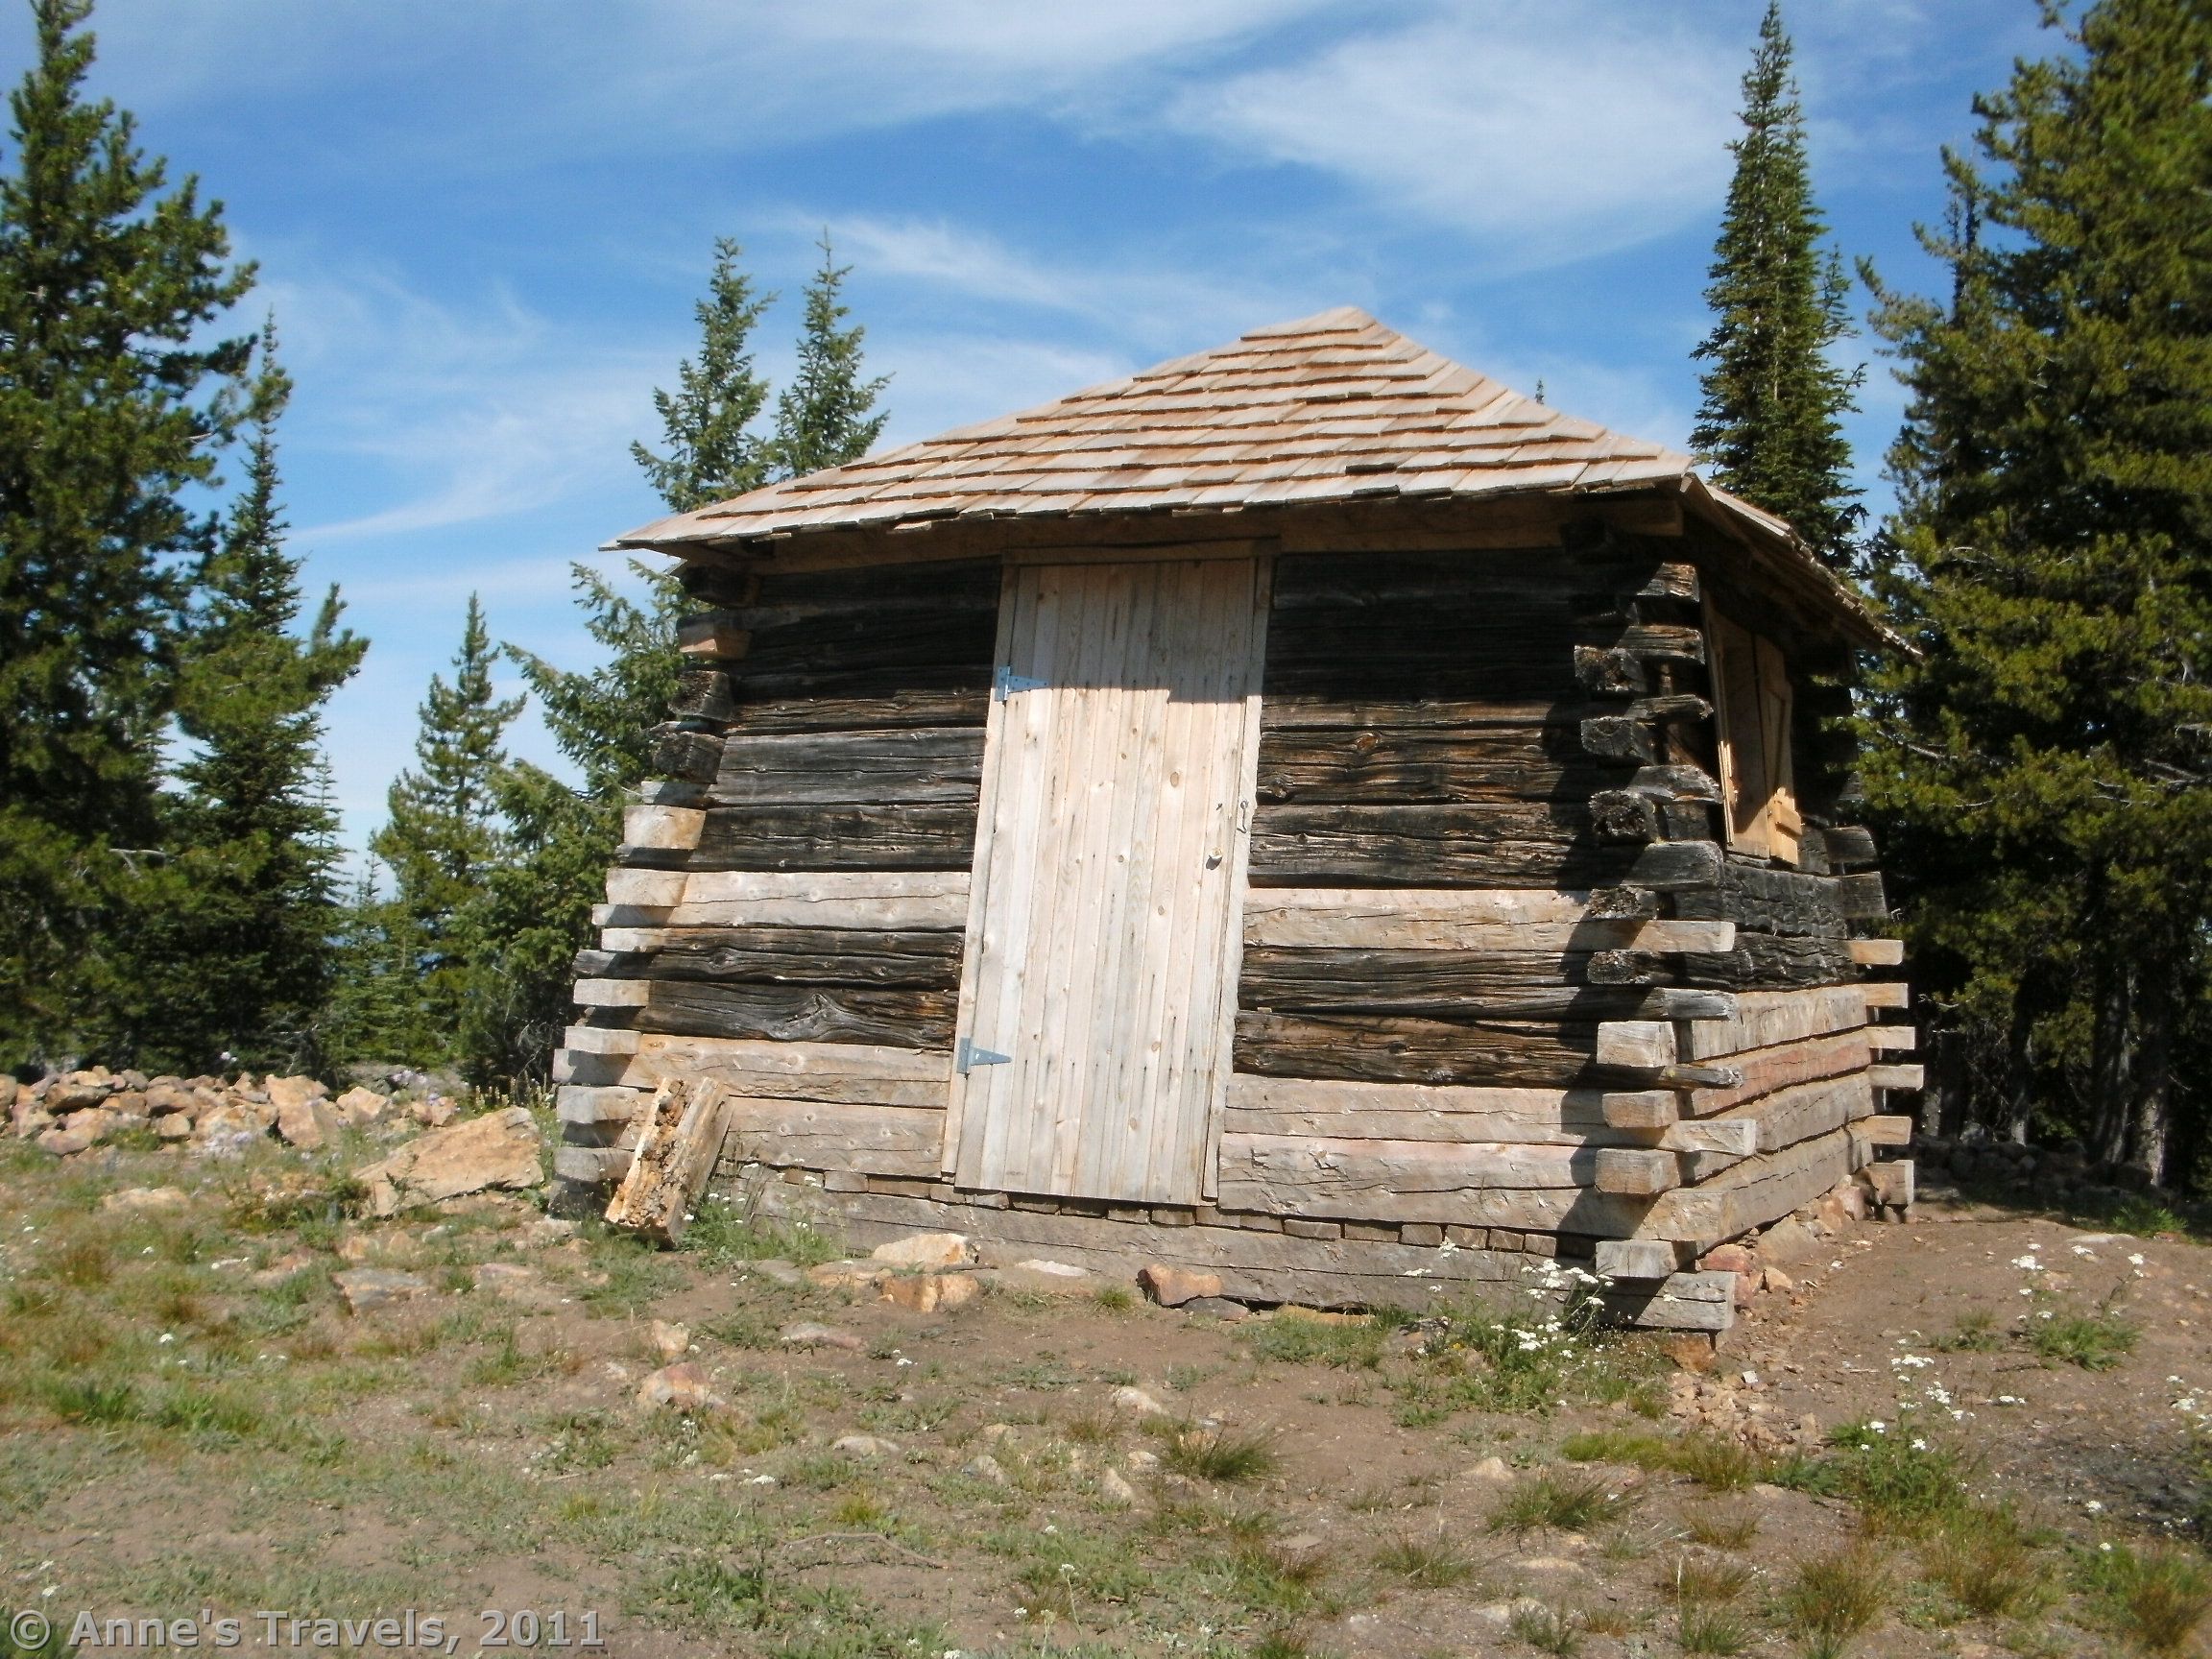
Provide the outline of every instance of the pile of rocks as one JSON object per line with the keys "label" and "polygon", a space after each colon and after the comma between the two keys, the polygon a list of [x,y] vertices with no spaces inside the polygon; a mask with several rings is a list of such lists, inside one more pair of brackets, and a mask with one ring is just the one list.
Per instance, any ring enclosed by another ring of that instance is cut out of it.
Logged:
{"label": "pile of rocks", "polygon": [[2091,1209],[2116,1207],[2131,1195],[2154,1190],[2148,1171],[2138,1166],[2094,1164],[2080,1148],[2038,1147],[1972,1134],[1955,1139],[1922,1138],[1914,1142],[1915,1158],[1924,1176],[1948,1178],[1959,1187],[2053,1206],[2074,1205]]}
{"label": "pile of rocks", "polygon": [[453,1100],[433,1092],[404,1099],[357,1085],[333,1098],[326,1085],[309,1076],[235,1078],[156,1076],[97,1067],[23,1084],[0,1074],[0,1110],[6,1110],[12,1133],[59,1156],[76,1156],[128,1131],[148,1131],[163,1141],[202,1152],[233,1150],[272,1134],[303,1150],[319,1150],[343,1129],[398,1117],[433,1128],[450,1121],[456,1110]]}

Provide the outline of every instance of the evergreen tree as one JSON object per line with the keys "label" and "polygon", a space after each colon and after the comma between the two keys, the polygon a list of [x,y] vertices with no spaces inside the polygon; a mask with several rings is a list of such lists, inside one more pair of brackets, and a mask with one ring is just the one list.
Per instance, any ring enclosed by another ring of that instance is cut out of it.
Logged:
{"label": "evergreen tree", "polygon": [[217,455],[234,428],[252,341],[208,339],[206,327],[250,288],[251,268],[232,265],[218,204],[201,205],[193,180],[170,189],[163,163],[138,149],[131,116],[83,94],[94,49],[87,0],[33,0],[37,60],[11,98],[16,168],[0,180],[0,1039],[17,1058],[97,1047],[125,1058],[135,1041],[118,951],[132,930],[126,907],[156,833],[159,747],[175,693],[175,644],[191,565],[213,546],[214,517],[189,505],[190,492],[213,482]]}
{"label": "evergreen tree", "polygon": [[739,269],[740,248],[733,240],[717,239],[709,297],[694,308],[702,334],[699,357],[680,364],[678,391],[656,390],[653,402],[662,423],[668,454],[658,455],[635,442],[631,452],[673,511],[684,512],[752,490],[769,479],[769,461],[762,441],[750,429],[767,403],[769,385],[755,371],[750,345],[751,332],[775,295],[756,296],[749,276]]}
{"label": "evergreen tree", "polygon": [[1736,162],[1706,296],[1716,324],[1695,355],[1712,364],[1701,377],[1702,400],[1691,441],[1724,487],[1787,520],[1834,567],[1848,564],[1858,492],[1848,481],[1849,451],[1840,419],[1851,410],[1862,373],[1836,368],[1828,352],[1849,330],[1844,301],[1849,288],[1839,258],[1818,250],[1827,227],[1812,197],[1802,117],[1791,70],[1792,51],[1777,0],[1769,0],[1751,67],[1743,79],[1743,136],[1730,143]]}
{"label": "evergreen tree", "polygon": [[482,965],[481,953],[471,948],[469,915],[487,880],[508,851],[499,812],[500,780],[509,763],[502,745],[505,730],[523,706],[524,698],[496,699],[491,678],[496,657],[477,598],[471,594],[451,686],[435,674],[421,709],[416,767],[402,774],[390,789],[388,823],[371,838],[371,852],[392,871],[395,884],[390,928],[399,949],[419,966],[420,991],[406,1022],[387,1040],[406,1060],[436,1061],[451,1055]]}
{"label": "evergreen tree", "polygon": [[214,1066],[223,1052],[256,1070],[314,1064],[322,1051],[316,1029],[330,984],[335,924],[336,820],[323,791],[321,709],[332,693],[355,673],[368,645],[338,625],[342,608],[335,587],[326,593],[304,638],[290,632],[301,612],[300,562],[285,552],[275,429],[291,387],[276,359],[273,323],[264,333],[246,453],[245,487],[227,522],[223,542],[199,572],[199,601],[185,637],[179,695],[179,726],[195,748],[174,772],[185,794],[172,813],[172,898],[156,920],[170,967],[156,1012],[161,1062],[193,1071]]}
{"label": "evergreen tree", "polygon": [[859,459],[874,445],[888,418],[887,412],[871,412],[889,378],[861,379],[863,325],[839,326],[851,309],[840,301],[841,285],[852,268],[837,266],[827,231],[818,245],[823,262],[805,292],[805,319],[795,377],[779,396],[772,451],[775,468],[781,476],[797,476]]}
{"label": "evergreen tree", "polygon": [[1988,1061],[1973,1083],[1981,1112],[2023,1127],[2031,1111],[2080,1135],[2096,1158],[2128,1158],[2156,1176],[2202,1142],[2202,1062],[2212,1055],[2212,693],[2204,660],[2212,633],[2212,12],[2199,0],[2098,0],[2072,28],[2053,10],[2071,50],[2017,67],[2005,92],[1981,100],[1974,155],[1945,156],[1954,199],[1949,231],[1922,235],[1953,277],[1947,303],[1877,289],[1877,321],[1911,394],[1907,426],[1890,457],[1902,502],[1877,585],[1920,653],[1878,678],[1867,723],[1873,799],[1889,813],[1923,970]]}
{"label": "evergreen tree", "polygon": [[604,666],[589,674],[561,670],[535,654],[510,646],[560,750],[582,777],[575,788],[535,766],[512,765],[500,777],[499,796],[511,837],[509,859],[491,873],[469,921],[483,961],[494,965],[471,1003],[463,1045],[469,1070],[484,1079],[512,1079],[541,1074],[567,1020],[575,952],[593,943],[590,910],[603,895],[605,871],[616,855],[625,798],[646,774],[656,726],[665,715],[682,662],[673,639],[684,594],[673,579],[637,569],[649,589],[644,605],[626,600],[596,571],[578,564],[571,569],[589,636],[610,654]]}

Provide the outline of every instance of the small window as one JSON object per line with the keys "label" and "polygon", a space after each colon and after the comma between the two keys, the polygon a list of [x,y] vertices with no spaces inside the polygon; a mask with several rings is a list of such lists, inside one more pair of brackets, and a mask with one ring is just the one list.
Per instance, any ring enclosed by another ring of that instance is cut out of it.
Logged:
{"label": "small window", "polygon": [[1791,687],[1779,647],[1711,610],[1708,632],[1720,745],[1720,774],[1729,846],[1738,850],[1796,864],[1803,823],[1794,797],[1791,738],[1793,710]]}

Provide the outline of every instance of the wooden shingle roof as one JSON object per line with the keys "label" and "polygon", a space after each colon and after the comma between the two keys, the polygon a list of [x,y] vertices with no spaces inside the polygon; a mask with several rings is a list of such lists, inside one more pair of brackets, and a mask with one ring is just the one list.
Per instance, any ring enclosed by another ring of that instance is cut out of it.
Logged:
{"label": "wooden shingle roof", "polygon": [[1344,307],[1250,331],[1235,342],[1074,393],[1054,402],[962,428],[638,527],[609,545],[676,552],[823,532],[920,528],[933,521],[1040,518],[1150,511],[1194,514],[1382,499],[1416,500],[1675,490],[1795,565],[1864,619],[1864,609],[1806,552],[1782,521],[1701,482],[1689,456],[1561,413],[1404,337],[1358,308]]}

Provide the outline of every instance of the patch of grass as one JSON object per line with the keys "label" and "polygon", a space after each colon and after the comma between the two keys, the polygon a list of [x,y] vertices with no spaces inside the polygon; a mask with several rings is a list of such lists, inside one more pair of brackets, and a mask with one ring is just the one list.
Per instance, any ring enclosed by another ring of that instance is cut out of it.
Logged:
{"label": "patch of grass", "polygon": [[654,1599],[692,1624],[718,1629],[758,1629],[770,1616],[770,1583],[764,1546],[751,1561],[740,1564],[715,1557],[698,1556],[680,1561],[665,1573],[652,1590]]}
{"label": "patch of grass", "polygon": [[1551,1605],[1516,1607],[1510,1618],[1511,1632],[1522,1641],[1558,1659],[1571,1659],[1579,1649],[1585,1626],[1583,1616],[1575,1609]]}
{"label": "patch of grass", "polygon": [[1099,1286],[1093,1294],[1092,1299],[1094,1305],[1106,1311],[1123,1313],[1135,1310],[1139,1305],[1139,1298],[1130,1286],[1116,1282]]}
{"label": "patch of grass", "polygon": [[1609,1490],[1602,1480],[1546,1470],[1522,1479],[1510,1490],[1487,1521],[1491,1532],[1525,1532],[1546,1527],[1567,1531],[1584,1532],[1624,1514],[1633,1504],[1632,1497]]}
{"label": "patch of grass", "polygon": [[128,1380],[90,1375],[41,1378],[38,1393],[45,1407],[64,1421],[92,1426],[116,1426],[137,1421],[143,1407],[136,1386]]}
{"label": "patch of grass", "polygon": [[1342,1368],[1372,1370],[1380,1366],[1384,1355],[1386,1333],[1371,1320],[1344,1323],[1319,1320],[1279,1312],[1275,1317],[1252,1323],[1243,1338],[1254,1357],[1287,1363],[1317,1363]]}
{"label": "patch of grass", "polygon": [[840,1454],[823,1453],[801,1456],[785,1467],[782,1478],[787,1484],[817,1491],[830,1491],[848,1483],[859,1474],[859,1467],[854,1460]]}
{"label": "patch of grass", "polygon": [[90,1239],[76,1239],[65,1243],[46,1262],[44,1270],[54,1281],[79,1290],[96,1289],[108,1284],[114,1273],[114,1262],[106,1243]]}
{"label": "patch of grass", "polygon": [[2159,1655],[2178,1652],[2212,1613],[2212,1568],[2195,1553],[2165,1546],[2138,1551],[2124,1544],[2112,1544],[2086,1554],[2078,1576],[2106,1623],[2143,1649]]}
{"label": "patch of grass", "polygon": [[1400,1537],[1389,1540],[1376,1550],[1372,1558],[1377,1567],[1420,1589],[1450,1589],[1466,1583],[1476,1575],[1476,1564],[1440,1534],[1428,1538]]}
{"label": "patch of grass", "polygon": [[1752,1643],[1753,1635],[1749,1623],[1732,1611],[1717,1606],[1685,1603],[1677,1615],[1677,1644],[1688,1654],[1720,1656],[1724,1659],[1743,1653]]}
{"label": "patch of grass", "polygon": [[1712,1562],[1682,1554],[1676,1557],[1671,1569],[1661,1578],[1660,1588],[1683,1605],[1730,1601],[1741,1596],[1753,1579],[1750,1567],[1734,1561]]}
{"label": "patch of grass", "polygon": [[802,1220],[787,1221],[760,1215],[757,1205],[745,1198],[732,1199],[711,1191],[702,1198],[685,1228],[681,1248],[685,1253],[703,1257],[713,1266],[742,1262],[780,1259],[805,1266],[837,1259],[841,1253],[837,1238]]}
{"label": "patch of grass", "polygon": [[2003,1334],[1998,1330],[1995,1314],[1987,1310],[1971,1310],[1959,1316],[1949,1336],[1937,1339],[1930,1345],[1941,1352],[1994,1352],[2003,1346]]}
{"label": "patch of grass", "polygon": [[1804,1639],[1808,1652],[1839,1653],[1842,1644],[1873,1624],[1888,1603],[1890,1582],[1886,1556],[1861,1544],[1831,1554],[1801,1562],[1778,1599],[1778,1610],[1791,1633]]}
{"label": "patch of grass", "polygon": [[2031,1318],[2026,1331],[2030,1349],[2045,1360],[2071,1363],[2093,1373],[2112,1369],[2137,1345],[2141,1328],[2122,1314],[2114,1305],[2106,1301],[2088,1312],[2075,1310],[2054,1311],[2049,1318]]}
{"label": "patch of grass", "polygon": [[550,1347],[534,1352],[523,1347],[517,1327],[511,1324],[499,1329],[489,1350],[471,1360],[465,1374],[467,1382],[477,1386],[504,1387],[541,1378],[567,1367],[573,1358],[565,1351]]}
{"label": "patch of grass", "polygon": [[2047,1565],[2027,1530],[2006,1510],[1984,1508],[1964,1522],[1947,1527],[1923,1550],[1922,1558],[1926,1575],[1972,1612],[1983,1617],[2029,1618],[2048,1606],[2055,1594]]}
{"label": "patch of grass", "polygon": [[1740,1443],[1708,1433],[1693,1433],[1676,1439],[1642,1431],[1608,1430],[1572,1434],[1561,1444],[1562,1455],[1572,1461],[1625,1463],[1650,1471],[1682,1474],[1712,1490],[1730,1491],[1746,1489],[1765,1472],[1762,1460]]}
{"label": "patch of grass", "polygon": [[1265,1432],[1239,1433],[1223,1426],[1210,1429],[1181,1424],[1169,1431],[1162,1457],[1165,1467],[1174,1473],[1219,1483],[1244,1482],[1263,1479],[1279,1467],[1280,1458]]}
{"label": "patch of grass", "polygon": [[1759,1531],[1760,1518],[1756,1511],[1746,1506],[1701,1506],[1693,1508],[1684,1518],[1684,1529],[1691,1541],[1710,1549],[1731,1551],[1746,1548]]}
{"label": "patch of grass", "polygon": [[1815,1460],[1796,1459],[1767,1471],[1774,1482],[1821,1495],[1845,1498],[1858,1505],[1871,1530],[1917,1538],[1972,1509],[1959,1458],[1947,1449],[1931,1443],[1909,1425],[1862,1422],[1839,1428],[1830,1435],[1831,1453]]}

